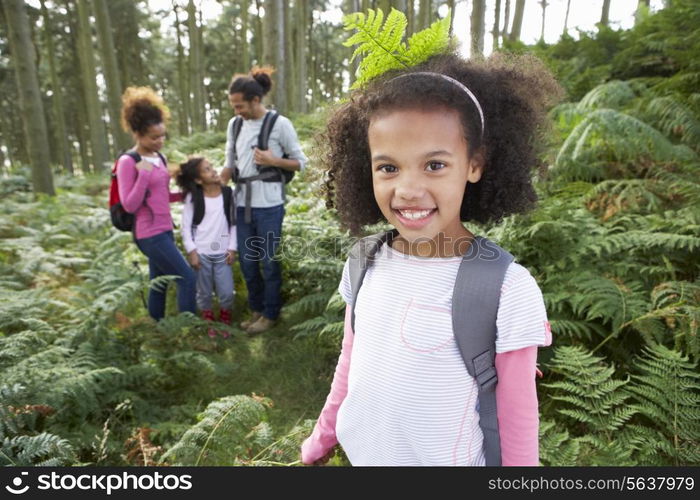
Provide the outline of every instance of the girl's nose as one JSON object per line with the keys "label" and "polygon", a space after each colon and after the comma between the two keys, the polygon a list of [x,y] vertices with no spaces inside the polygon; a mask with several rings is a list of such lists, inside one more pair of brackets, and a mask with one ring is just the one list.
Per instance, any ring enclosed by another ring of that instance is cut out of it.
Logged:
{"label": "girl's nose", "polygon": [[395,195],[399,198],[406,200],[416,200],[422,198],[426,192],[425,187],[420,177],[406,174],[402,176],[403,178],[397,179],[397,184],[395,188]]}

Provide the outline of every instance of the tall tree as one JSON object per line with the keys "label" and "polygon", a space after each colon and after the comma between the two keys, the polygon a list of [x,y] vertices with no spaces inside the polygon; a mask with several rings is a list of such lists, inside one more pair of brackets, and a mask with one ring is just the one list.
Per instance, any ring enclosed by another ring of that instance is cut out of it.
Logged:
{"label": "tall tree", "polygon": [[35,49],[31,39],[29,21],[23,0],[3,0],[2,3],[8,27],[8,35],[19,95],[21,115],[25,133],[30,160],[33,186],[35,191],[55,196],[52,173],[50,169],[50,158],[49,143],[43,106],[38,81],[35,63],[36,57]]}
{"label": "tall tree", "polygon": [[603,5],[601,13],[600,25],[607,26],[609,25],[609,21],[610,1],[612,0],[603,0]]}
{"label": "tall tree", "polygon": [[495,9],[493,31],[492,29],[493,45],[493,51],[497,50],[499,46],[500,28],[501,0],[496,0]]}
{"label": "tall tree", "polygon": [[501,40],[504,41],[506,40],[509,34],[510,10],[511,0],[505,0],[504,16],[503,27],[501,30]]}
{"label": "tall tree", "polygon": [[454,25],[455,12],[456,2],[455,0],[448,0],[447,3],[448,8],[450,13],[450,22],[449,33],[451,37],[453,35]]}
{"label": "tall tree", "polygon": [[416,21],[415,0],[407,0],[406,10],[405,11],[407,18],[407,36],[411,36],[412,34],[416,32]]}
{"label": "tall tree", "polygon": [[639,23],[643,17],[643,13],[647,13],[650,8],[650,0],[638,0],[638,4],[635,13],[635,25]]}
{"label": "tall tree", "polygon": [[179,109],[178,116],[179,130],[181,135],[187,135],[190,130],[192,104],[189,87],[189,80],[187,70],[187,66],[182,42],[181,23],[179,16],[179,7],[176,0],[173,0],[173,11],[175,15],[175,27],[177,46],[177,68],[178,78],[177,76],[179,95]]}
{"label": "tall tree", "polygon": [[288,83],[285,68],[285,34],[284,11],[284,0],[272,0],[275,12],[275,28],[273,32],[273,50],[274,64],[277,70],[276,72],[275,85],[277,89],[274,96],[276,108],[283,113],[287,112],[286,88]]}
{"label": "tall tree", "polygon": [[542,9],[542,16],[541,29],[540,42],[544,42],[545,25],[546,17],[546,9],[549,4],[548,4],[547,0],[540,0],[540,4]]}
{"label": "tall tree", "polygon": [[525,4],[525,0],[516,0],[516,2],[514,14],[512,27],[509,34],[509,39],[512,41],[518,41],[520,38],[524,13]]}
{"label": "tall tree", "polygon": [[202,63],[203,52],[201,45],[201,40],[197,18],[197,11],[194,0],[189,0],[187,8],[188,17],[189,55],[188,62],[190,78],[190,89],[192,96],[191,102],[192,108],[191,107],[192,126],[195,131],[202,131],[206,129],[206,114],[203,84]]}
{"label": "tall tree", "polygon": [[485,0],[473,0],[471,16],[471,44],[470,57],[483,56],[485,23]]}
{"label": "tall tree", "polygon": [[565,17],[563,31],[562,35],[563,34],[567,34],[568,32],[568,19],[569,17],[571,0],[567,0],[567,4]]}
{"label": "tall tree", "polygon": [[250,4],[249,0],[240,0],[241,14],[240,13],[241,20],[241,38],[240,61],[241,71],[248,71],[250,68],[250,50],[248,41],[249,19],[249,12]]}
{"label": "tall tree", "polygon": [[424,29],[429,26],[430,22],[430,15],[432,7],[432,3],[431,0],[419,0],[418,20],[416,30],[417,31]]}
{"label": "tall tree", "polygon": [[283,8],[284,41],[283,46],[283,62],[286,81],[285,89],[286,95],[287,111],[293,111],[296,107],[296,88],[297,82],[296,73],[297,69],[296,62],[296,53],[294,49],[295,39],[293,26],[292,22],[293,18],[293,14],[290,8],[290,0],[282,0]]}
{"label": "tall tree", "polygon": [[65,121],[63,98],[63,90],[58,75],[53,33],[53,24],[44,0],[41,0],[41,9],[44,26],[45,41],[48,55],[49,68],[52,90],[52,103],[55,126],[53,128],[55,139],[62,165],[65,170],[71,174],[74,172],[71,152],[69,147]]}
{"label": "tall tree", "polygon": [[113,144],[113,156],[116,156],[117,152],[126,149],[129,145],[130,139],[121,128],[120,120],[121,95],[123,90],[119,73],[113,38],[111,21],[107,7],[106,0],[93,0],[93,4],[102,64],[105,80],[108,102],[108,108],[110,120],[110,127]]}
{"label": "tall tree", "polygon": [[[254,29],[255,35],[254,39],[255,51],[255,59],[257,64],[260,66],[265,59],[265,45],[264,40],[266,32],[265,27],[266,23],[263,22],[262,10],[263,10],[262,0],[255,0],[256,6],[256,15],[254,23]],[[251,68],[245,68],[246,72]]]}
{"label": "tall tree", "polygon": [[90,142],[92,157],[92,164],[94,169],[101,169],[108,161],[108,156],[106,137],[102,114],[102,108],[99,98],[96,82],[95,60],[87,0],[77,0],[78,14],[78,53],[80,60],[81,73],[85,92],[85,101],[90,132]]}
{"label": "tall tree", "polygon": [[[297,74],[297,111],[303,113],[307,113],[307,91],[308,87],[307,74],[307,63],[306,54],[308,45],[307,42],[307,30],[306,32],[308,2],[301,0],[295,1],[296,19],[296,48],[297,52],[296,63],[298,67]],[[355,10],[350,12],[357,12]]]}

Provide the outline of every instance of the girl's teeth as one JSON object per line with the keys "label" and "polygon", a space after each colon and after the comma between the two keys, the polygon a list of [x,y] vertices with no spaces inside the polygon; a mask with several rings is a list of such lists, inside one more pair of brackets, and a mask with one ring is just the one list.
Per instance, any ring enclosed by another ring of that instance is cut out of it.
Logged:
{"label": "girl's teeth", "polygon": [[399,210],[400,214],[404,217],[408,219],[415,220],[421,219],[427,217],[433,210],[411,211],[405,211]]}

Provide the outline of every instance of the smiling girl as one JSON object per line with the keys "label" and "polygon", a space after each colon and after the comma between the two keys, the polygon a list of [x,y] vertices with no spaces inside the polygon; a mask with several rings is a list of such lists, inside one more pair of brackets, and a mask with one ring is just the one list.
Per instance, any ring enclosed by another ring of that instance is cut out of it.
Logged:
{"label": "smiling girl", "polygon": [[[532,208],[537,197],[531,183],[531,169],[538,164],[538,132],[545,123],[547,103],[559,96],[559,86],[537,60],[525,57],[508,61],[495,57],[483,62],[467,62],[451,54],[434,56],[421,66],[385,73],[357,92],[331,116],[324,138],[328,145],[323,159],[328,168],[327,192],[329,205],[336,208],[343,224],[357,235],[363,226],[385,221],[394,227],[374,255],[355,300],[347,261],[339,289],[347,304],[343,345],[329,395],[311,436],[302,445],[302,461],[307,464],[325,464],[338,441],[353,465],[482,465],[486,463],[476,380],[467,371],[453,333],[452,296],[463,257],[478,240],[464,221],[487,223]],[[537,348],[551,342],[544,302],[538,286],[526,268],[512,261],[506,269],[497,306],[495,355],[497,416],[500,439],[500,461],[504,465],[538,465],[538,406],[535,382]]]}

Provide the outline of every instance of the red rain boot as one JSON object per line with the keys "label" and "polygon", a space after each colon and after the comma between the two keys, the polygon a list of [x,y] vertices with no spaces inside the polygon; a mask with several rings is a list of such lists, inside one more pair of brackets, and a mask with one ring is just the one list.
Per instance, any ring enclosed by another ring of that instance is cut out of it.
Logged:
{"label": "red rain boot", "polygon": [[[212,310],[202,310],[201,315],[204,320],[212,322],[215,321],[214,315]],[[211,338],[215,338],[216,336],[216,331],[215,329],[210,327],[207,331],[209,337]]]}
{"label": "red rain boot", "polygon": [[[219,313],[219,322],[223,323],[230,326],[232,322],[231,314],[230,310],[226,309],[221,309]],[[226,331],[219,331],[219,334],[225,339],[229,338],[230,334]]]}

